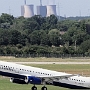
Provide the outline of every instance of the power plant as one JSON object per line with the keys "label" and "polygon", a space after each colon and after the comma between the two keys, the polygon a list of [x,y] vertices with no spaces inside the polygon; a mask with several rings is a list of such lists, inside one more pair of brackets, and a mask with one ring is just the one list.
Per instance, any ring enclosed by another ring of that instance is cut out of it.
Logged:
{"label": "power plant", "polygon": [[34,16],[34,6],[32,5],[24,5],[24,16],[25,18],[29,18],[33,16]]}
{"label": "power plant", "polygon": [[30,17],[34,16],[34,5],[26,5],[26,0],[25,0],[24,5],[21,6],[21,16],[24,16],[26,18],[30,18]]}
{"label": "power plant", "polygon": [[43,6],[42,4],[42,0],[40,0],[40,6],[37,6],[37,15],[41,15],[42,17],[46,17],[47,13],[47,11],[46,6]]}
{"label": "power plant", "polygon": [[53,14],[53,15],[57,16],[56,11],[56,5],[47,5],[47,17]]}
{"label": "power plant", "polygon": [[37,6],[37,15],[41,15],[42,17],[46,17],[47,13],[47,9],[46,6]]}
{"label": "power plant", "polygon": [[[53,15],[57,16],[56,9],[56,5],[42,5],[42,0],[40,0],[40,5],[36,7],[37,13],[36,15],[41,15],[43,17],[47,17],[53,14]],[[33,16],[34,16],[34,5],[28,5],[26,4],[26,0],[24,0],[24,5],[21,6],[21,16],[24,16],[25,18],[29,18]]]}

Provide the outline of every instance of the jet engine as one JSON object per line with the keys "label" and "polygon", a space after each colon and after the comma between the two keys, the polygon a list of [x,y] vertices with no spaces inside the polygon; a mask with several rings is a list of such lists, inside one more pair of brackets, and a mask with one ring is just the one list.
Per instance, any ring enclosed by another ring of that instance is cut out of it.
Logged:
{"label": "jet engine", "polygon": [[35,84],[39,85],[42,84],[42,80],[39,78],[32,76],[26,76],[25,81],[26,83]]}
{"label": "jet engine", "polygon": [[10,78],[10,82],[18,84],[28,84],[23,80],[14,78]]}

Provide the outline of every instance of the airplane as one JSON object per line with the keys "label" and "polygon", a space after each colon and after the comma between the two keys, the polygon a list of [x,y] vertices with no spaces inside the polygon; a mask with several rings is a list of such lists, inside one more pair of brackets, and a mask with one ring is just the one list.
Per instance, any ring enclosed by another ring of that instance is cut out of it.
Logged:
{"label": "airplane", "polygon": [[47,90],[46,84],[47,85],[51,85],[63,87],[73,89],[90,89],[90,77],[86,77],[74,74],[69,74],[67,73],[54,71],[40,68],[28,66],[23,65],[9,62],[0,61],[0,75],[3,76],[10,77],[10,82],[18,84],[33,84],[33,87],[31,87],[31,90],[37,90],[37,87],[34,85],[42,85],[44,86],[40,89],[43,90]]}

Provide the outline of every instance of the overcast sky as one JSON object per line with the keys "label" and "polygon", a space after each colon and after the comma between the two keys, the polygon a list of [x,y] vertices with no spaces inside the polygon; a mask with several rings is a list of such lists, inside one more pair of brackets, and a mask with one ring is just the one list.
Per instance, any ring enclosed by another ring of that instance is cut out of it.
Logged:
{"label": "overcast sky", "polygon": [[[57,14],[60,14],[62,16],[67,16],[65,17],[74,16],[90,16],[90,0],[42,0],[43,4],[44,5],[51,4],[55,3],[57,6]],[[20,16],[21,14],[21,5],[24,5],[24,0],[0,0],[0,14],[3,13],[8,13],[9,15],[9,13],[15,16],[16,18],[16,16]],[[29,5],[30,4],[34,4],[34,5],[35,15],[36,13],[36,6],[39,5],[40,5],[40,0],[27,0],[27,4]],[[60,13],[59,11],[60,9]]]}

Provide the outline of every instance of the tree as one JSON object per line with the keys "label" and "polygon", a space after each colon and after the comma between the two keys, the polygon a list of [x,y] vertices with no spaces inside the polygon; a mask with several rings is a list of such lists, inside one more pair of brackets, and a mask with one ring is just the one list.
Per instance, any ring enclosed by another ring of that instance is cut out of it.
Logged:
{"label": "tree", "polygon": [[5,29],[9,29],[10,27],[10,23],[1,23],[1,28]]}
{"label": "tree", "polygon": [[39,31],[37,30],[38,31],[33,31],[30,35],[30,41],[32,45],[36,44],[40,45],[40,40]]}
{"label": "tree", "polygon": [[54,29],[50,30],[48,34],[49,37],[49,41],[51,42],[51,44],[56,46],[60,45],[60,41],[61,37],[60,38],[60,33],[57,29]]}
{"label": "tree", "polygon": [[87,40],[83,42],[80,46],[80,48],[83,53],[88,52],[88,51],[90,48],[90,40]]}
{"label": "tree", "polygon": [[62,21],[58,21],[57,23],[57,27],[56,28],[61,31],[68,31],[68,29],[74,25],[75,21],[68,20],[64,20]]}
{"label": "tree", "polygon": [[27,21],[24,21],[23,29],[25,30],[25,29],[33,31],[35,30],[39,30],[39,24],[35,21],[25,20]]}
{"label": "tree", "polygon": [[31,44],[36,44],[41,45],[39,44],[44,45],[48,45],[48,36],[44,30],[35,30],[37,31],[33,31],[30,35],[30,38]]}
{"label": "tree", "polygon": [[69,33],[64,33],[66,34],[62,35],[62,40],[64,45],[65,44],[69,47],[72,43],[72,38],[70,37],[71,36],[67,34]]}
{"label": "tree", "polygon": [[0,29],[0,45],[8,45],[9,44],[10,36],[9,30],[6,30]]}
{"label": "tree", "polygon": [[2,13],[1,17],[2,21],[2,23],[10,23],[11,26],[13,23],[14,17],[13,16],[8,14]]}
{"label": "tree", "polygon": [[15,45],[19,43],[20,40],[19,40],[21,37],[21,33],[20,32],[16,30],[12,30],[11,32],[10,30],[10,42],[8,42],[12,45]]}
{"label": "tree", "polygon": [[22,31],[23,31],[24,21],[26,21],[26,19],[25,18],[21,16],[22,17],[15,18],[13,22],[13,26],[12,24],[11,29]]}
{"label": "tree", "polygon": [[55,29],[57,24],[58,19],[57,18],[55,15],[51,15],[51,16],[46,18],[46,29]]}

